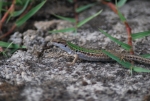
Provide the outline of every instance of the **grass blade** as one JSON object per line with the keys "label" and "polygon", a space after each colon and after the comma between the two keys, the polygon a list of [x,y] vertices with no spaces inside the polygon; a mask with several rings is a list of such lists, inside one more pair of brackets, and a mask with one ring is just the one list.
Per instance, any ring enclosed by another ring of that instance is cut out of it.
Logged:
{"label": "grass blade", "polygon": [[150,58],[150,54],[145,54],[141,55],[141,57],[148,58]]}
{"label": "grass blade", "polygon": [[127,44],[124,43],[113,37],[107,33],[100,29],[99,29],[101,33],[102,33],[108,37],[113,41],[115,42],[123,48],[129,51],[131,47]]}
{"label": "grass blade", "polygon": [[118,9],[118,14],[121,21],[124,22],[126,21],[126,19],[120,11]]}
{"label": "grass blade", "polygon": [[66,0],[70,3],[73,3],[73,0]]}
{"label": "grass blade", "polygon": [[81,26],[89,21],[100,14],[102,11],[101,9],[100,11],[93,15],[88,18],[86,18],[86,19],[82,21],[77,24],[77,27],[81,27]]}
{"label": "grass blade", "polygon": [[57,15],[53,14],[55,16],[58,18],[59,18],[63,20],[69,21],[70,22],[75,23],[77,21],[73,18],[70,18]]}
{"label": "grass blade", "polygon": [[119,0],[117,4],[117,7],[121,7],[128,1],[126,0]]}
{"label": "grass blade", "polygon": [[69,27],[71,28],[67,28],[58,30],[49,31],[49,33],[53,33],[66,32],[75,31],[75,28],[73,27]]}
{"label": "grass blade", "polygon": [[11,15],[11,17],[15,17],[18,16],[23,13],[25,9],[26,9],[30,1],[31,0],[27,0],[25,3],[23,8],[19,11],[14,11]]}
{"label": "grass blade", "polygon": [[[77,28],[82,26],[84,24],[92,19],[98,15],[103,11],[101,10],[92,16],[82,21],[77,24]],[[59,30],[48,31],[50,32],[48,33],[56,33],[63,32],[76,31],[76,27],[70,27],[72,28],[67,28]]]}
{"label": "grass blade", "polygon": [[150,70],[149,69],[145,69],[140,67],[133,67],[133,71],[137,72],[141,72],[150,73]]}
{"label": "grass blade", "polygon": [[46,1],[47,0],[43,1],[35,7],[28,12],[28,13],[18,20],[17,20],[15,24],[17,25],[15,26],[21,26],[23,24],[32,16],[45,4]]}
{"label": "grass blade", "polygon": [[131,35],[134,40],[137,39],[142,38],[146,36],[150,35],[150,31],[146,31],[144,32],[134,33]]}
{"label": "grass blade", "polygon": [[95,5],[95,3],[91,3],[93,4],[90,4],[80,7],[76,9],[76,12],[79,13]]}
{"label": "grass blade", "polygon": [[0,0],[0,18],[1,20],[1,16],[2,10],[3,2],[4,1]]}
{"label": "grass blade", "polygon": [[10,48],[26,48],[26,46],[21,46],[16,44],[4,42],[2,41],[0,41],[0,45],[1,47]]}

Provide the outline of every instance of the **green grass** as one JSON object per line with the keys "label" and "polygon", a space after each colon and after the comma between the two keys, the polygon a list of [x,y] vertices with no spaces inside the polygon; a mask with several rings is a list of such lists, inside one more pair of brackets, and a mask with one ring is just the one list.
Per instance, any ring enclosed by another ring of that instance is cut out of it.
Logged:
{"label": "green grass", "polygon": [[95,3],[90,3],[92,4],[85,5],[80,7],[76,9],[76,12],[79,13],[86,10],[87,9],[97,4]]}
{"label": "green grass", "polygon": [[[84,25],[83,25],[94,18],[99,15],[102,11],[101,9],[99,12],[95,13],[95,14],[83,20],[83,21],[81,21],[77,24],[77,28],[79,28]],[[76,27],[70,27],[70,28],[61,29],[61,30],[53,30],[53,31],[49,31],[49,33],[70,32],[70,31],[75,31],[76,30]],[[57,16],[58,18],[63,19],[63,20],[70,21],[71,22],[74,21],[73,19],[70,20],[70,18],[67,18],[67,17]],[[55,16],[56,16],[56,15]]]}
{"label": "green grass", "polygon": [[[8,21],[5,22],[8,23],[10,18],[16,19],[16,17],[21,18],[19,19],[15,22],[15,24],[18,28],[19,27],[22,25],[37,12],[41,7],[45,4],[46,0],[41,1],[41,3],[40,3],[34,7],[28,12],[23,16],[22,13],[24,13],[24,12],[27,8],[30,5],[28,4],[34,1],[31,0],[16,0],[16,1],[14,5],[15,6],[19,6],[21,9],[20,10],[11,12],[9,17],[8,18],[6,17],[4,18]],[[12,53],[19,49],[25,49],[26,47],[27,46],[22,46],[12,43],[1,41],[0,42],[0,48],[1,46],[4,50],[1,52],[5,57],[7,54],[9,48],[9,53]],[[1,15],[2,10],[4,13],[7,12],[6,6],[7,7],[9,7],[12,3],[12,1],[5,1],[5,2],[1,0],[0,1],[0,18],[3,18],[3,16],[1,16]]]}
{"label": "green grass", "polygon": [[146,36],[149,36],[150,35],[150,31],[143,31],[145,32],[132,33],[131,37],[132,35],[132,39],[136,40],[137,39],[142,38]]}
{"label": "green grass", "polygon": [[1,53],[6,57],[9,57],[7,55],[8,51],[7,51],[10,47],[11,50],[8,52],[12,54],[13,53],[17,50],[20,49],[26,49],[26,46],[20,46],[20,45],[7,42],[0,41],[0,47],[5,48],[4,51],[0,52]]}
{"label": "green grass", "polygon": [[45,4],[46,0],[43,1],[39,4],[33,8],[25,15],[21,18],[19,19],[15,22],[16,26],[21,26],[23,24],[31,17]]}
{"label": "green grass", "polygon": [[131,48],[132,47],[127,44],[120,41],[114,37],[111,36],[111,35],[100,29],[99,29],[101,33],[105,35],[111,39],[112,41],[116,43],[123,48],[129,51]]}
{"label": "green grass", "polygon": [[116,61],[124,67],[128,69],[131,69],[136,72],[141,72],[150,73],[150,70],[148,69],[143,68],[134,66],[130,63],[126,61],[122,60],[116,56],[112,54],[111,53],[106,51],[107,50],[102,50],[103,53],[107,55],[111,58]]}

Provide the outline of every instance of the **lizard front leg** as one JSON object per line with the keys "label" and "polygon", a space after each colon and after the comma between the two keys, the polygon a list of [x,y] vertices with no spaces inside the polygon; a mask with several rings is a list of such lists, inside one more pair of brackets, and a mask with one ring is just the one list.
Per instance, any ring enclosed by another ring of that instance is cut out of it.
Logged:
{"label": "lizard front leg", "polygon": [[67,65],[74,65],[78,58],[78,55],[76,54],[72,55],[74,56],[74,58],[72,62],[67,62]]}

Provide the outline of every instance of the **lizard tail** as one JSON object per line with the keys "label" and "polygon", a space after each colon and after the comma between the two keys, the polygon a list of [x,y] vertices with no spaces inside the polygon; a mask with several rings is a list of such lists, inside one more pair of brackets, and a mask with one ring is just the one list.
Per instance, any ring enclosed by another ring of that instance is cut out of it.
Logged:
{"label": "lizard tail", "polygon": [[144,58],[139,56],[133,55],[124,55],[124,59],[128,61],[134,61],[140,63],[146,64],[150,64],[150,59]]}

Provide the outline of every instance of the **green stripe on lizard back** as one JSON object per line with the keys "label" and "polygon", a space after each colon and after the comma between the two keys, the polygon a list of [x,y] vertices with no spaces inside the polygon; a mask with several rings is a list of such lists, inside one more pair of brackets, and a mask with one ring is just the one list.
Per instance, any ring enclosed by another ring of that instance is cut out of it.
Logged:
{"label": "green stripe on lizard back", "polygon": [[88,49],[74,44],[68,41],[67,42],[68,48],[69,46],[72,50],[76,51],[89,53],[98,54],[102,53],[100,50]]}

